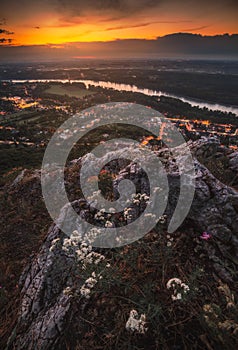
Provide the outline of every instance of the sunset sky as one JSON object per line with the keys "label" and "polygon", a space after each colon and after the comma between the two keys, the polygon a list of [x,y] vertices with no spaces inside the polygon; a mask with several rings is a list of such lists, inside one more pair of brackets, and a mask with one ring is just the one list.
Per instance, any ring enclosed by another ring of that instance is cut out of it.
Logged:
{"label": "sunset sky", "polygon": [[186,0],[182,1],[176,0],[43,0],[39,1],[29,0],[1,0],[0,31],[0,46],[12,46],[16,47],[38,45],[49,46],[53,48],[59,48],[72,43],[113,41],[119,39],[152,39],[172,33],[182,32],[197,33],[204,35],[211,35],[229,33],[238,33],[238,0],[232,0]]}

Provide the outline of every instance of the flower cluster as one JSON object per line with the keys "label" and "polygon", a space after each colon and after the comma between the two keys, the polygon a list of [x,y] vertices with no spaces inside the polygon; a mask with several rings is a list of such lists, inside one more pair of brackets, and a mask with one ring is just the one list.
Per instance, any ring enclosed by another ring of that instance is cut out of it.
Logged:
{"label": "flower cluster", "polygon": [[115,213],[115,209],[114,208],[110,208],[108,213],[107,211],[106,213],[105,209],[101,209],[94,215],[94,219],[98,221],[104,221],[105,223],[105,227],[108,228],[114,227],[114,223],[109,220],[112,216],[113,213]]}
{"label": "flower cluster", "polygon": [[89,299],[91,294],[91,291],[98,281],[98,279],[102,279],[102,276],[98,275],[97,276],[95,272],[92,272],[91,277],[88,278],[85,282],[80,289],[80,294],[86,298],[87,299]]}
{"label": "flower cluster", "polygon": [[141,314],[139,318],[139,316],[137,311],[136,310],[132,310],[131,309],[129,318],[126,323],[126,329],[129,331],[136,332],[142,334],[143,334],[149,329],[145,327],[146,323],[146,318],[145,314]]}
{"label": "flower cluster", "polygon": [[83,241],[82,243],[81,238],[77,231],[74,231],[71,236],[72,237],[64,239],[63,245],[62,249],[68,254],[70,254],[76,258],[78,262],[82,263],[82,267],[85,269],[87,264],[93,264],[97,265],[106,258],[105,257],[105,256],[99,253],[92,251],[92,246],[87,243]]}
{"label": "flower cluster", "polygon": [[173,278],[168,281],[166,286],[168,290],[169,289],[173,289],[172,300],[181,300],[183,295],[187,293],[190,290],[189,286],[184,283],[178,278]]}
{"label": "flower cluster", "polygon": [[101,232],[100,228],[94,227],[92,227],[84,236],[84,241],[89,242],[90,244],[94,242],[98,237],[101,233]]}
{"label": "flower cluster", "polygon": [[106,258],[102,254],[92,251],[92,247],[83,242],[80,247],[80,249],[76,251],[78,259],[81,263],[82,261],[84,265],[87,264],[93,264],[97,265]]}
{"label": "flower cluster", "polygon": [[104,212],[105,214],[105,209],[101,209],[95,214],[94,218],[97,220],[102,221],[105,219]]}
{"label": "flower cluster", "polygon": [[105,224],[105,227],[108,228],[112,228],[114,226],[112,222],[108,220],[107,220]]}
{"label": "flower cluster", "polygon": [[135,204],[139,206],[142,201],[147,202],[148,202],[150,198],[149,195],[148,197],[146,193],[140,194],[142,193],[137,193],[139,194],[133,195],[132,200],[133,204]]}
{"label": "flower cluster", "polygon": [[134,210],[131,208],[125,208],[124,211],[123,215],[124,213],[124,219],[126,220],[130,220],[134,217],[133,216],[132,214]]}
{"label": "flower cluster", "polygon": [[151,220],[154,220],[156,217],[156,215],[152,213],[146,213],[143,215],[147,218],[151,218]]}
{"label": "flower cluster", "polygon": [[82,240],[82,236],[76,229],[75,232],[74,230],[69,238],[65,238],[63,242],[63,247],[65,247],[66,248],[71,246],[72,247],[77,247],[79,245]]}
{"label": "flower cluster", "polygon": [[158,223],[163,224],[165,224],[167,220],[167,215],[163,215],[159,217],[158,222]]}
{"label": "flower cluster", "polygon": [[55,238],[57,239],[52,240],[50,249],[48,250],[51,252],[52,252],[59,246],[60,242],[60,238]]}
{"label": "flower cluster", "polygon": [[170,247],[172,245],[174,238],[172,237],[168,234],[166,237],[168,239],[167,243],[167,247]]}
{"label": "flower cluster", "polygon": [[72,296],[73,295],[73,291],[72,291],[71,287],[67,286],[69,287],[67,287],[63,290],[63,294],[65,295]]}

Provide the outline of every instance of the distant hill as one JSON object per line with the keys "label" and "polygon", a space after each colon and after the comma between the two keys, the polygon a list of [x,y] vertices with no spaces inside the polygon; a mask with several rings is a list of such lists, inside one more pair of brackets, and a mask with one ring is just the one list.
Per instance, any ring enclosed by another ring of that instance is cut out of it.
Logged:
{"label": "distant hill", "polygon": [[224,56],[234,56],[238,57],[238,34],[233,34],[231,35],[227,34],[211,36],[203,36],[199,34],[183,33],[176,33],[174,34],[170,34],[162,37],[158,37],[156,41],[158,46],[158,48],[161,52],[177,54],[199,55]]}

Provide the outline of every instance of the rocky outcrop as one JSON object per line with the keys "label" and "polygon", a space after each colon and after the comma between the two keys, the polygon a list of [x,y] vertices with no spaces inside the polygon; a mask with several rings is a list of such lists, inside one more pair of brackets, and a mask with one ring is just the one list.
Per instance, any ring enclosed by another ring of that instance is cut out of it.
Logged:
{"label": "rocky outcrop", "polygon": [[[69,319],[73,316],[73,308],[71,288],[73,286],[78,289],[82,286],[84,281],[78,281],[76,286],[72,277],[77,268],[75,251],[71,252],[63,246],[65,237],[55,224],[50,229],[47,237],[41,249],[30,265],[26,267],[21,277],[20,284],[22,287],[22,297],[17,326],[8,342],[8,348],[21,349],[60,349],[60,338],[68,324]],[[64,220],[65,213],[68,209],[64,207],[60,220]],[[86,302],[82,300],[80,307],[82,310]]]}
{"label": "rocky outcrop", "polygon": [[238,190],[238,152],[233,151],[225,146],[221,145],[219,139],[216,137],[211,137],[209,138],[203,137],[195,142],[189,142],[190,148],[195,157],[203,164],[222,182],[234,187]]}
{"label": "rocky outcrop", "polygon": [[[83,232],[75,232],[71,238],[67,238],[55,224],[50,229],[47,237],[40,251],[25,270],[21,277],[22,297],[18,321],[10,339],[7,348],[20,350],[27,349],[61,349],[61,337],[76,312],[82,313],[88,302],[88,296],[90,292],[90,286],[85,286],[85,280],[82,273],[89,264],[102,263],[105,259],[101,251],[95,251],[90,246],[82,244]],[[214,268],[214,272],[222,279],[228,283],[238,279],[238,275],[232,275],[227,267],[231,264],[238,265],[238,193],[233,189],[225,185],[215,178],[207,168],[195,160],[196,177],[195,182],[195,196],[189,213],[183,225],[184,229],[188,225],[193,227],[195,232],[207,231],[212,238],[213,244],[206,246],[208,256]],[[166,148],[156,152],[166,168],[170,191],[166,212],[169,222],[173,214],[180,191],[180,176],[174,159]],[[136,182],[137,186],[143,187],[142,193],[148,193],[149,185],[145,173],[136,165],[132,163],[121,170],[117,178],[114,182],[114,192],[122,179],[128,179]],[[72,204],[78,214],[87,219],[94,217],[95,213],[82,198]],[[135,218],[143,212],[145,203],[138,205],[131,205],[130,215]],[[189,144],[195,155],[201,152],[201,147],[207,147],[204,140],[201,145],[197,144]],[[219,148],[218,144],[214,142],[205,150],[210,154]],[[236,167],[237,154],[230,156],[231,166]],[[67,205],[62,211],[60,221],[64,220],[67,210]],[[77,295],[77,301],[74,299],[73,295]]]}

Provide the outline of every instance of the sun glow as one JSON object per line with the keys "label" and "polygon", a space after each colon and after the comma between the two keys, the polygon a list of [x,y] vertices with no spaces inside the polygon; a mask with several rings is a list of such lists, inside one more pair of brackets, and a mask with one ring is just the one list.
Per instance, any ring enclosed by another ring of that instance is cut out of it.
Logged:
{"label": "sun glow", "polygon": [[[209,28],[196,24],[192,24],[184,19],[178,20],[178,17],[166,19],[162,21],[146,17],[139,18],[130,20],[126,19],[118,21],[106,22],[94,16],[85,18],[82,20],[76,20],[72,23],[63,21],[56,17],[48,15],[45,17],[36,21],[42,24],[39,26],[34,26],[32,21],[26,26],[20,23],[16,23],[14,30],[13,40],[12,45],[36,45],[59,44],[79,42],[89,42],[112,41],[118,39],[156,39],[156,37],[166,35],[170,33],[181,32],[185,32],[187,28],[194,33],[198,32],[202,34],[214,35],[212,34],[222,33],[222,28],[219,26]],[[197,27],[197,29],[190,27]]]}

